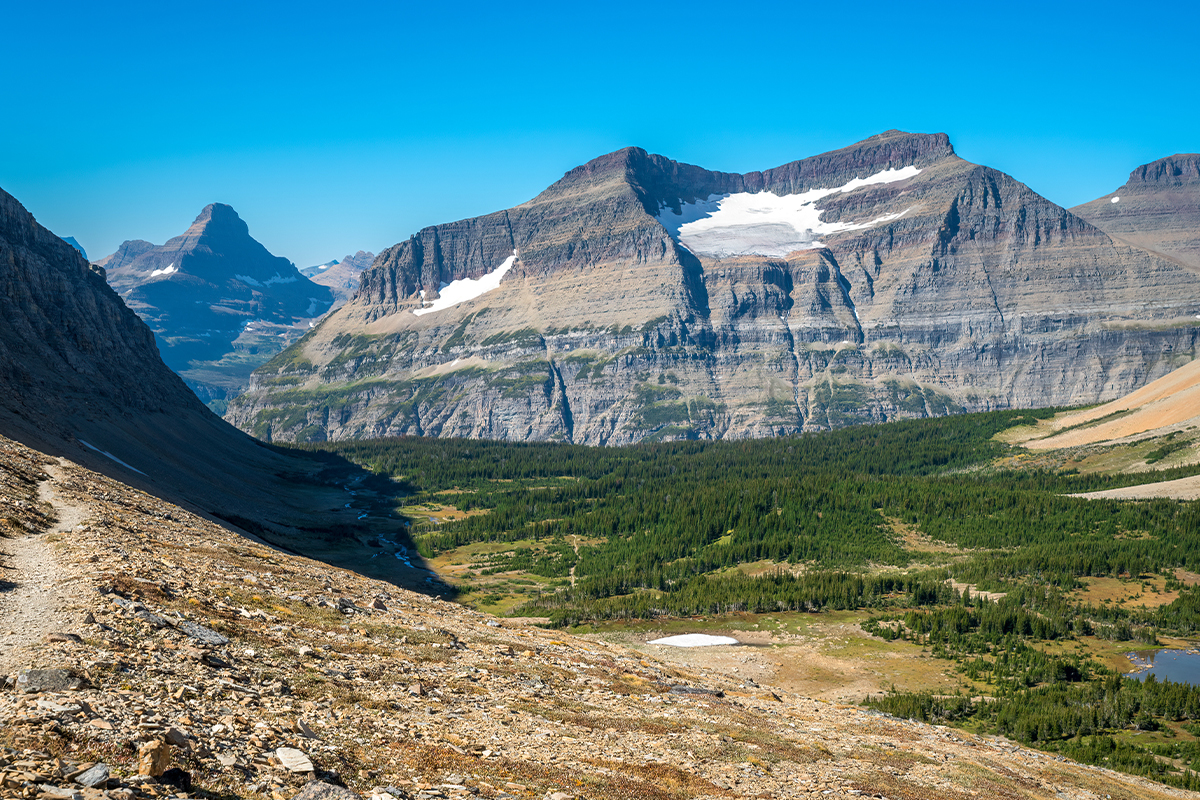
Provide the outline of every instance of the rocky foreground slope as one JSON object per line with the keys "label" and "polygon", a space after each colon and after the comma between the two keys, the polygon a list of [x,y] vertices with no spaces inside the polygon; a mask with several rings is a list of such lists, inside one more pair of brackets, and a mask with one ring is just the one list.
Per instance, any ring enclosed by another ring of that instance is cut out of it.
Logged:
{"label": "rocky foreground slope", "polygon": [[323,440],[408,434],[611,444],[657,439],[766,436],[955,411],[1091,403],[1118,397],[1193,358],[1200,335],[1200,277],[1171,260],[1115,239],[1003,173],[959,159],[946,136],[891,131],[834,152],[747,175],[713,172],[629,147],[579,166],[528,203],[489,215],[427,228],[382,253],[364,276],[356,298],[256,374],[250,391],[231,405],[226,418],[267,440]]}
{"label": "rocky foreground slope", "polygon": [[125,241],[116,252],[96,263],[106,269],[109,283],[154,332],[165,363],[182,376],[204,401],[224,401],[238,394],[246,386],[250,372],[301,336],[313,319],[328,311],[334,300],[333,291],[304,277],[288,259],[275,256],[249,235],[248,226],[230,206],[214,202],[204,208],[185,233],[159,246],[140,240]]}
{"label": "rocky foreground slope", "polygon": [[[1002,739],[977,736],[793,696],[718,673],[694,674],[618,646],[537,629],[504,626],[494,618],[263,546],[99,474],[0,438],[0,507],[6,582],[0,595],[0,675],[10,676],[0,699],[0,793],[7,797],[104,798],[304,798],[602,798],[659,799],[765,797],[1007,798],[1164,798],[1194,795],[1022,748]],[[18,617],[14,607],[34,605],[40,613]]]}

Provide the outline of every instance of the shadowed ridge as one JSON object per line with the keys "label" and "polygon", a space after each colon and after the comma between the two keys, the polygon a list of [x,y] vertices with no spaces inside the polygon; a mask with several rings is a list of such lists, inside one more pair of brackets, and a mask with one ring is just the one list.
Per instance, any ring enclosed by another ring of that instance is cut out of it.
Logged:
{"label": "shadowed ridge", "polygon": [[368,522],[356,522],[363,510],[341,512],[346,496],[342,486],[353,480],[371,480],[362,471],[338,459],[322,460],[277,451],[262,445],[213,414],[162,361],[150,330],[106,283],[103,269],[88,264],[76,250],[40,225],[15,198],[0,189],[0,433],[52,455],[65,456],[147,492],[206,515],[216,515],[279,546],[359,569],[420,588],[428,574],[404,568],[394,559],[365,560],[364,547],[372,532],[394,528],[393,541],[404,541],[404,530],[386,509]]}

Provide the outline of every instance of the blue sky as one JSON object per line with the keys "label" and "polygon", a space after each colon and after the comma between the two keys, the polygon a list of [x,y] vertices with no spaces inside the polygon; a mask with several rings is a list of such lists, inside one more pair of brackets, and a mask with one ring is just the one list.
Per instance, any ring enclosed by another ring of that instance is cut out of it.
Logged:
{"label": "blue sky", "polygon": [[231,203],[269,250],[307,267],[361,248],[379,251],[427,225],[489,212],[527,200],[575,165],[629,144],[712,169],[749,172],[834,149],[890,128],[949,133],[961,157],[1004,170],[1061,205],[1072,206],[1113,190],[1135,166],[1175,152],[1200,152],[1199,70],[1189,36],[1200,21],[1195,3],[787,3],[423,4],[237,3],[214,0],[199,4],[6,3],[2,13],[6,63],[0,86],[0,183],[58,235],[75,235],[96,259],[131,237],[160,242],[183,231],[205,203]]}

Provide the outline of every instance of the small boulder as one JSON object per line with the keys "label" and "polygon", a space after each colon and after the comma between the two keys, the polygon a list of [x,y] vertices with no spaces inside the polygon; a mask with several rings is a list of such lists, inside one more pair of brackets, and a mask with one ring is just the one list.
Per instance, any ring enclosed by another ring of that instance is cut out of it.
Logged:
{"label": "small boulder", "polygon": [[310,772],[314,772],[314,765],[307,755],[298,749],[286,747],[276,749],[275,754],[276,757],[284,768],[291,772],[297,773]]}
{"label": "small boulder", "polygon": [[96,788],[103,789],[110,777],[110,769],[108,765],[102,762],[96,764],[90,768],[75,776],[74,781],[78,784],[87,788]]}
{"label": "small boulder", "polygon": [[229,639],[216,631],[194,622],[187,620],[178,623],[178,628],[189,636],[205,644],[212,646],[222,646],[229,643]]}
{"label": "small boulder", "polygon": [[154,740],[145,744],[139,749],[138,762],[138,774],[159,777],[167,770],[170,762],[170,747],[164,741]]}
{"label": "small boulder", "polygon": [[19,671],[17,679],[17,691],[23,693],[58,692],[78,690],[84,685],[84,680],[68,669],[27,669]]}
{"label": "small boulder", "polygon": [[300,792],[293,796],[292,800],[360,800],[360,795],[348,789],[323,782],[315,780],[305,785]]}

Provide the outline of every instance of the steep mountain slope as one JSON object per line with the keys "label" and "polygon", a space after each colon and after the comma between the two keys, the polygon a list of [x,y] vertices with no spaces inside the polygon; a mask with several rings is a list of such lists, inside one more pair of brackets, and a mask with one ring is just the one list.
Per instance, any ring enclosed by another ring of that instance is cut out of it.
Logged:
{"label": "steep mountain slope", "polygon": [[[389,518],[384,501],[378,516],[370,506],[369,477],[353,466],[282,454],[262,446],[209,411],[160,358],[153,334],[106,283],[103,269],[88,264],[72,247],[45,229],[11,196],[0,190],[0,434],[112,474],[149,492],[238,524],[275,543],[338,563],[361,562],[364,541],[381,533],[391,541],[405,542],[400,521]],[[377,576],[428,589],[428,572],[388,557],[365,563],[360,569]]]}
{"label": "steep mountain slope", "polygon": [[360,250],[353,255],[346,255],[341,260],[302,269],[301,273],[317,284],[328,287],[334,295],[334,303],[331,310],[335,310],[349,301],[357,291],[362,272],[370,266],[376,256],[372,253]]}
{"label": "steep mountain slope", "polygon": [[1070,210],[1112,236],[1176,260],[1193,271],[1200,272],[1200,154],[1175,154],[1132,170],[1127,183],[1110,194]]}
{"label": "steep mountain slope", "polygon": [[1200,336],[1200,278],[1169,261],[1114,239],[1002,173],[958,159],[947,137],[891,131],[834,152],[748,175],[713,172],[628,147],[574,169],[529,203],[489,215],[425,229],[379,255],[354,300],[257,373],[250,391],[229,408],[230,421],[268,440],[317,440],[404,434],[621,443],[653,438],[766,436],[871,421],[972,410],[1095,402],[1116,397],[1191,359]]}
{"label": "steep mountain slope", "polygon": [[1053,428],[1062,433],[1029,442],[1026,446],[1032,449],[1046,449],[1109,442],[1139,436],[1158,436],[1200,427],[1200,359],[1168,374],[1125,396],[1096,407],[1075,413],[1061,416],[1054,421]]}
{"label": "steep mountain slope", "polygon": [[[196,516],[64,460],[59,462],[0,438],[0,504],[21,510],[29,532],[49,530],[49,521],[31,500],[43,493],[61,517],[69,510],[79,522],[57,534],[42,568],[61,579],[47,597],[45,625],[0,642],[0,668],[18,690],[0,695],[0,774],[6,797],[292,798],[313,779],[303,798],[491,798],[619,800],[690,800],[859,797],[1035,800],[1163,800],[1197,795],[1023,747],[1012,742],[813,700],[717,668],[681,666],[658,656],[665,648],[643,645],[640,649],[515,624],[248,542]],[[8,571],[19,592],[38,577],[32,570]],[[43,537],[27,535],[9,545],[24,548]],[[80,773],[98,759],[100,775]],[[748,648],[722,647],[731,656]]]}
{"label": "steep mountain slope", "polygon": [[327,311],[333,302],[333,292],[304,278],[288,260],[273,255],[249,235],[248,227],[228,205],[209,204],[185,233],[158,247],[142,240],[125,241],[117,252],[96,263],[108,270],[109,283],[154,331],[164,360],[205,400],[222,403],[246,386],[250,372],[302,335],[312,319]]}

